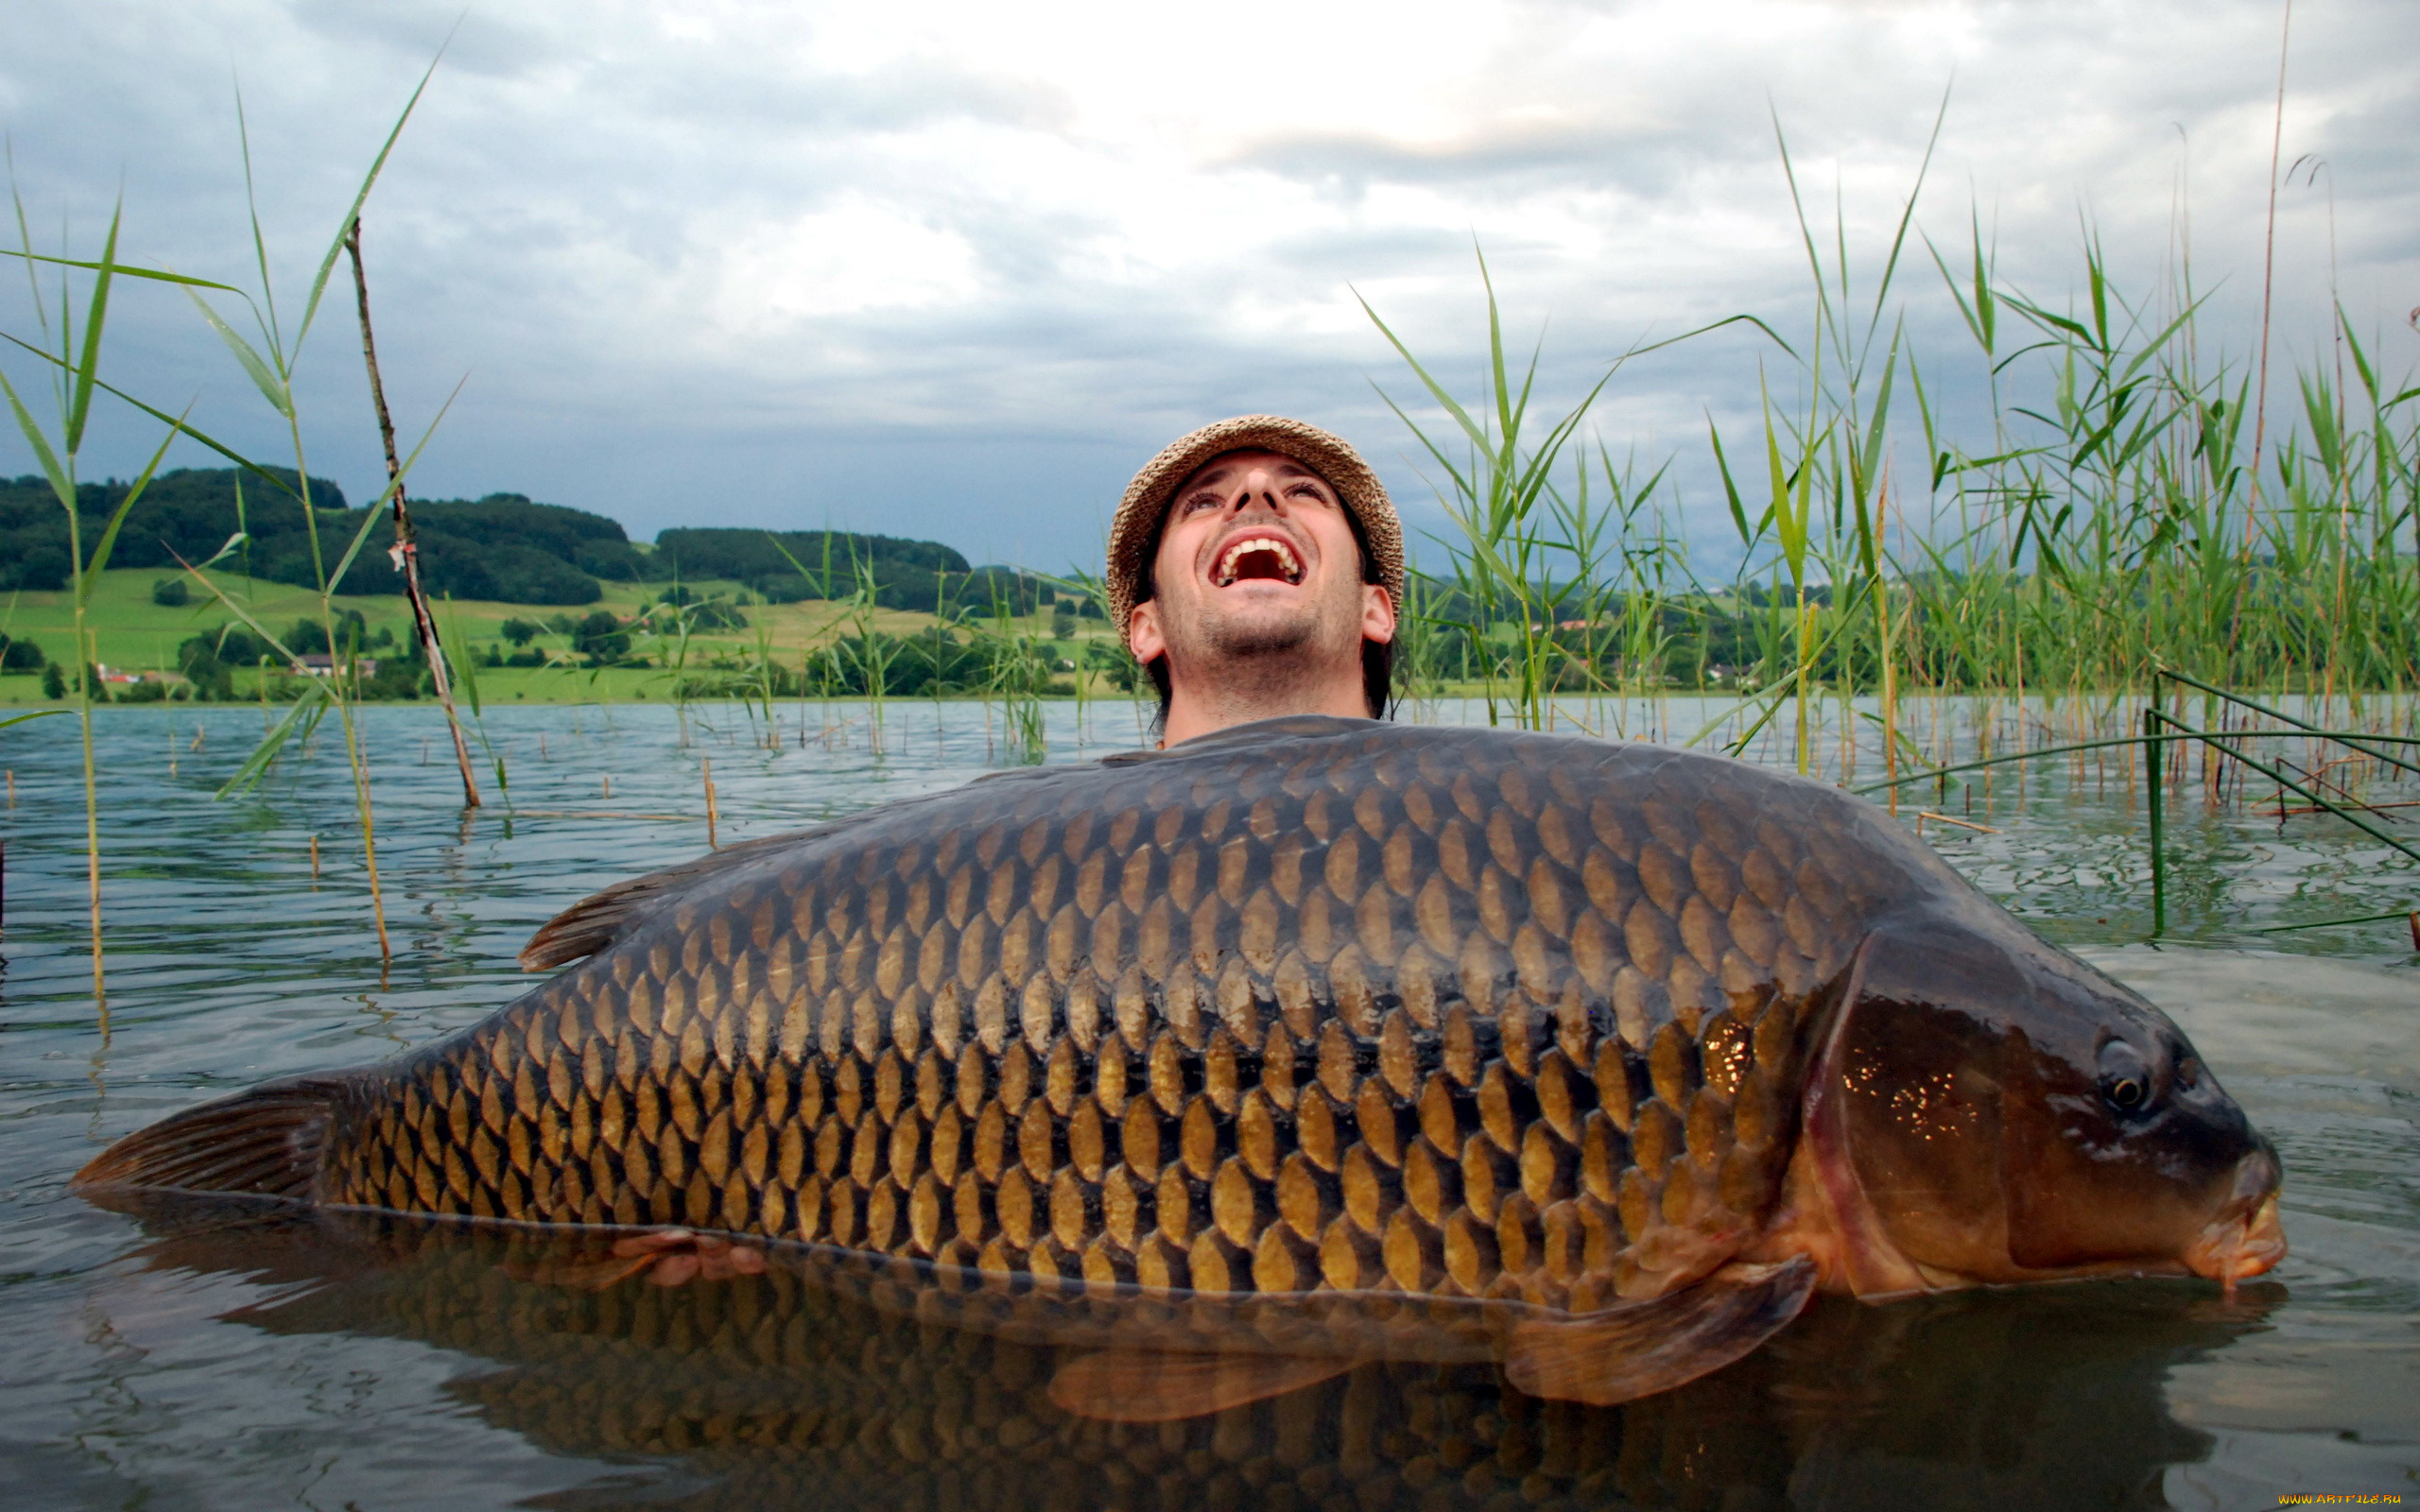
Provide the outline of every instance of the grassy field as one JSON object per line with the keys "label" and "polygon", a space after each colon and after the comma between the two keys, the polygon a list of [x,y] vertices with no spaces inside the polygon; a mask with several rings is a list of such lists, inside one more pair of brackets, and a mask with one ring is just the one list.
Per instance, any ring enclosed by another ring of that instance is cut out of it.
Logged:
{"label": "grassy field", "polygon": [[[136,671],[176,669],[180,644],[237,620],[216,601],[167,608],[152,603],[151,587],[164,575],[146,569],[108,571],[96,588],[88,611],[104,665]],[[776,662],[793,665],[804,651],[861,628],[856,618],[840,623],[841,607],[826,600],[786,605],[747,604],[747,627],[693,634],[687,665],[696,673],[751,664],[769,651]],[[541,667],[475,666],[483,700],[544,702],[640,701],[668,697],[671,676],[662,665],[594,668],[570,664]],[[438,605],[441,624],[449,613],[475,659],[516,650],[501,634],[508,619],[542,623],[559,614],[581,617],[601,609],[630,620],[655,599],[665,586],[607,582],[600,603],[570,608],[465,601]],[[72,606],[63,593],[18,593],[0,602],[0,635],[32,640],[51,662],[72,657]],[[309,589],[232,576],[220,581],[256,621],[282,636],[299,619],[318,618],[319,596]],[[359,611],[372,642],[384,631],[400,646],[411,634],[409,616],[401,597],[336,597],[336,608]],[[939,623],[928,613],[876,609],[867,615],[862,627],[899,636],[913,635]],[[0,704],[42,704],[39,672],[0,675]],[[1056,656],[1080,663],[1086,640],[1107,641],[1101,621],[1082,620],[1077,641],[1049,642]],[[1009,621],[1011,630],[1047,636],[1051,617],[1040,614]],[[570,662],[568,637],[550,630],[532,644]],[[736,583],[704,582],[687,585],[700,596],[741,594]],[[1087,693],[1112,694],[1096,672]],[[254,689],[247,675],[238,679],[239,693]]]}

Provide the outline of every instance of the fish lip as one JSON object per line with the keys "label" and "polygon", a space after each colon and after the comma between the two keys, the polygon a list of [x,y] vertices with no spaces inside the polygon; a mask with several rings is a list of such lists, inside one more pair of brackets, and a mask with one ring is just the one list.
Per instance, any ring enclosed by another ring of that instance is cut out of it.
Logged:
{"label": "fish lip", "polygon": [[2203,1229],[2182,1257],[2184,1264],[2196,1275],[2223,1282],[2231,1289],[2238,1280],[2258,1276],[2275,1268],[2289,1250],[2279,1210],[2281,1169],[2274,1156],[2265,1145],[2238,1165],[2235,1195]]}
{"label": "fish lip", "polygon": [[1272,549],[1280,558],[1281,576],[1277,578],[1255,578],[1251,581],[1280,581],[1290,587],[1300,587],[1307,575],[1310,554],[1306,545],[1289,529],[1279,524],[1256,522],[1236,525],[1219,539],[1207,558],[1207,576],[1213,589],[1230,588],[1237,581],[1234,570],[1239,558],[1256,549]]}

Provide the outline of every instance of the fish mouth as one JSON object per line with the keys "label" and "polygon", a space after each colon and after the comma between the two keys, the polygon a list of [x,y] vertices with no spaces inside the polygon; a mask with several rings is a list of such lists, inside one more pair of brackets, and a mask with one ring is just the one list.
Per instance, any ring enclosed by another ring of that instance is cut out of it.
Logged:
{"label": "fish mouth", "polygon": [[1301,584],[1305,574],[1301,557],[1292,542],[1276,534],[1264,531],[1253,531],[1231,541],[1221,550],[1210,576],[1214,587],[1226,588],[1239,581],[1257,580],[1280,581],[1291,586]]}
{"label": "fish mouth", "polygon": [[2260,1275],[2275,1267],[2287,1254],[2288,1245],[2279,1212],[2278,1191],[2281,1173],[2275,1156],[2262,1150],[2246,1159],[2238,1168],[2234,1197],[2204,1228],[2182,1257],[2187,1266],[2198,1276],[2221,1281],[2231,1290],[2237,1281]]}

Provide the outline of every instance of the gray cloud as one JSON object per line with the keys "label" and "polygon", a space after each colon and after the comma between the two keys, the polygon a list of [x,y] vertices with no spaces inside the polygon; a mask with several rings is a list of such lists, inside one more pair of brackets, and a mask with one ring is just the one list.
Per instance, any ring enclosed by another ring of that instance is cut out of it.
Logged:
{"label": "gray cloud", "polygon": [[[2151,293],[2174,244],[2179,173],[2190,188],[2191,245],[2219,340],[2244,351],[2256,319],[2278,17],[2274,0],[2232,3],[1411,5],[1374,34],[1346,8],[1271,6],[1296,42],[1275,67],[1249,47],[1254,7],[1201,28],[1184,10],[939,7],[890,16],[830,6],[534,3],[465,19],[371,207],[366,230],[391,391],[410,426],[470,377],[419,475],[424,492],[518,490],[617,515],[641,535],[683,520],[838,523],[921,535],[1047,566],[1088,557],[1127,472],[1175,432],[1224,412],[1283,408],[1335,423],[1366,447],[1431,525],[1409,438],[1369,387],[1417,392],[1352,300],[1357,287],[1450,383],[1475,381],[1484,340],[1472,246],[1483,243],[1519,339],[1547,331],[1544,391],[1567,402],[1629,345],[1745,310],[1802,334],[1806,273],[1772,133],[1779,116],[1819,223],[1846,216],[1854,263],[1870,278],[1949,80],[1956,81],[1920,222],[1962,257],[1971,204],[2011,281],[2058,301],[2075,284],[2080,222],[2093,226],[2129,286]],[[240,75],[285,315],[400,102],[456,18],[451,6],[29,0],[13,10],[0,64],[0,108],[37,237],[90,249],[123,182],[130,255],[245,283],[249,249],[231,90]],[[2420,301],[2412,151],[2420,102],[2407,82],[2420,14],[2377,0],[2299,10],[2283,152],[2326,164],[2280,195],[2281,332],[2296,349],[2320,341],[2329,273],[2393,368],[2420,355],[2401,313]],[[1598,423],[1614,450],[1685,456],[1680,476],[1713,543],[1720,522],[1698,458],[1707,414],[1735,426],[1754,408],[1761,339],[1734,331],[1641,360],[1612,385]],[[120,300],[109,356],[118,381],[265,452],[278,429],[182,301],[141,290]],[[377,473],[347,307],[330,309],[302,366],[314,462],[361,492]],[[1911,328],[1953,413],[1971,413],[1972,353],[1922,249],[1901,271]],[[94,443],[92,471],[131,471],[147,428],[113,416]],[[30,324],[23,295],[0,295],[0,330]],[[14,438],[0,438],[0,470],[32,465]]]}

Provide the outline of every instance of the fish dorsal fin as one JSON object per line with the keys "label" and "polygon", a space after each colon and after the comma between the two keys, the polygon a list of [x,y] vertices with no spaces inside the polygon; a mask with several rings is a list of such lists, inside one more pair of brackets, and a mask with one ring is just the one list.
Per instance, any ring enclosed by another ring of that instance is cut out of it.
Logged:
{"label": "fish dorsal fin", "polygon": [[179,1113],[119,1140],[78,1173],[71,1185],[79,1190],[121,1188],[252,1194],[310,1201],[321,1168],[327,1128],[336,1103],[349,1085],[339,1077],[307,1076],[274,1082]]}
{"label": "fish dorsal fin", "polygon": [[538,929],[517,957],[524,971],[542,971],[597,954],[628,934],[667,900],[706,880],[761,858],[768,850],[794,845],[820,834],[834,826],[766,837],[727,846],[687,863],[618,883],[574,904]]}
{"label": "fish dorsal fin", "polygon": [[[961,789],[901,799],[808,829],[732,844],[683,864],[611,885],[557,915],[536,932],[516,957],[525,972],[543,971],[594,955],[627,936],[669,901],[776,851],[801,849],[837,833],[899,818],[913,808],[947,801],[963,794]],[[1068,766],[991,774],[977,782],[1033,781],[1065,774]]]}
{"label": "fish dorsal fin", "polygon": [[525,972],[546,971],[598,954],[630,935],[669,901],[777,850],[800,850],[838,833],[891,822],[913,833],[919,825],[906,816],[931,806],[963,802],[969,790],[979,787],[1004,805],[1012,800],[1001,788],[1059,782],[1101,764],[1080,763],[986,774],[963,787],[898,799],[811,828],[729,845],[683,864],[614,885],[566,909],[538,929],[517,956]]}
{"label": "fish dorsal fin", "polygon": [[1052,1403],[1072,1416],[1116,1422],[1166,1422],[1199,1417],[1292,1392],[1345,1373],[1357,1364],[1355,1360],[1256,1353],[1201,1353],[1134,1349],[1111,1349],[1082,1355],[1059,1367],[1047,1389]]}
{"label": "fish dorsal fin", "polygon": [[1812,1262],[1800,1257],[1774,1264],[1733,1264],[1670,1296],[1566,1321],[1521,1323],[1512,1331],[1505,1365],[1506,1379],[1530,1397],[1612,1405],[1675,1388],[1745,1356],[1798,1315],[1812,1291],[1818,1275]]}

